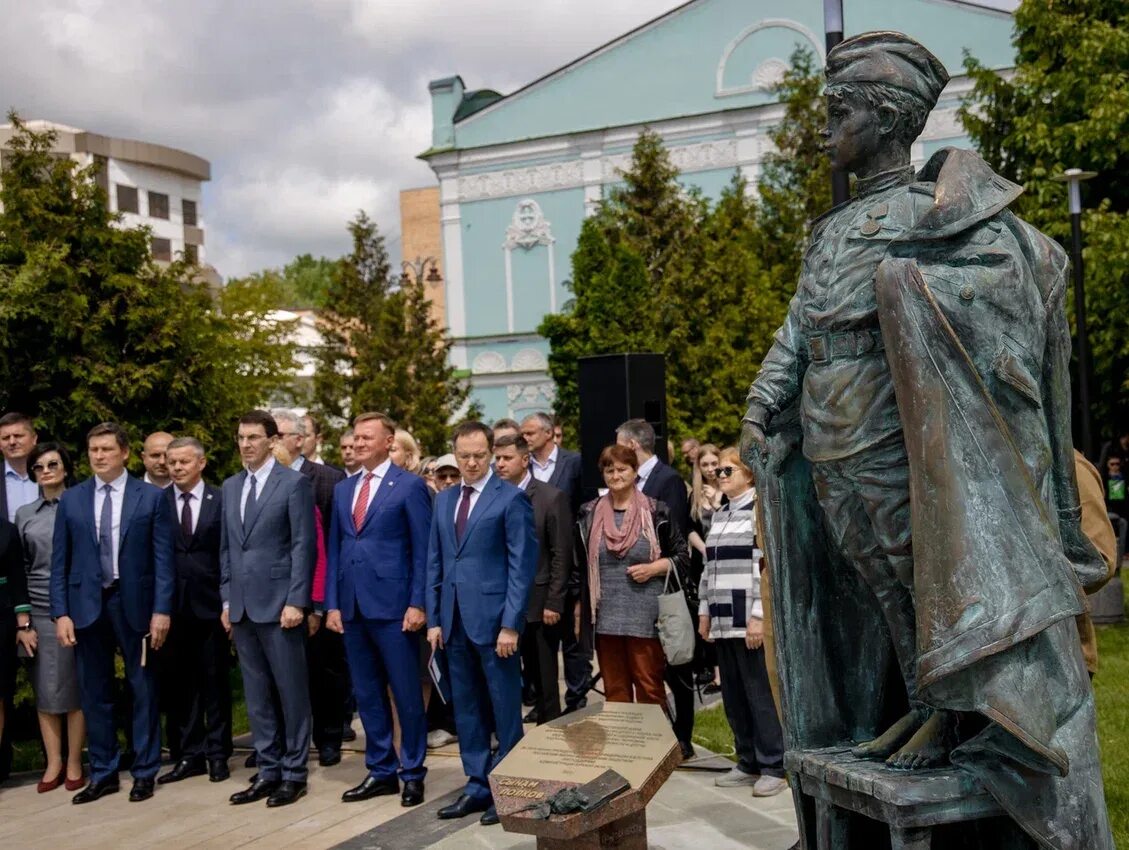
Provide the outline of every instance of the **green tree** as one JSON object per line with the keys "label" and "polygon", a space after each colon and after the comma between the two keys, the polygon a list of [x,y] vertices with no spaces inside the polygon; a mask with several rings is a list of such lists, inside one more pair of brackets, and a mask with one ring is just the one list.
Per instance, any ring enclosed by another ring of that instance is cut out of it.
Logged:
{"label": "green tree", "polygon": [[976,84],[961,112],[965,127],[987,161],[1004,176],[1024,186],[1025,194],[1012,206],[1018,215],[1069,247],[1070,231],[1065,186],[1051,179],[1071,167],[1098,172],[1097,178],[1083,184],[1084,267],[1088,326],[1093,358],[1093,416],[1098,431],[1109,437],[1115,426],[1129,422],[1129,337],[1125,306],[1126,282],[1129,278],[1129,72],[1129,6],[1121,0],[1025,0],[1015,12],[1015,73],[1005,78],[972,57],[966,57],[966,69]]}
{"label": "green tree", "polygon": [[383,235],[363,211],[347,226],[353,240],[353,252],[338,261],[330,277],[325,308],[318,317],[324,343],[318,354],[314,383],[315,408],[331,425],[365,410],[383,410],[414,435],[426,451],[437,452],[446,444],[451,418],[464,406],[470,390],[447,360],[452,341],[432,319],[424,282],[392,277]]}
{"label": "green tree", "polygon": [[209,449],[216,475],[234,468],[234,422],[239,414],[288,382],[293,363],[284,339],[287,329],[265,321],[271,293],[259,283],[239,285],[214,298],[206,286],[193,279],[194,269],[181,261],[164,267],[150,260],[148,229],[121,227],[120,217],[108,210],[105,194],[95,183],[95,167],[81,168],[71,159],[53,154],[54,133],[30,131],[13,112],[9,117],[16,130],[6,150],[0,204],[0,408],[22,410],[35,418],[40,431],[81,449],[88,429],[101,420],[116,420],[125,427],[134,441],[157,429],[198,436]]}

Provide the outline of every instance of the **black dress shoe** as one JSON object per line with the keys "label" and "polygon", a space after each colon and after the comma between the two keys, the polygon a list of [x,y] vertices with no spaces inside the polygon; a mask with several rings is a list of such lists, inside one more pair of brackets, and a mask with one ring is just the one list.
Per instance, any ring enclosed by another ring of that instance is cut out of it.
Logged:
{"label": "black dress shoe", "polygon": [[424,800],[424,784],[423,780],[407,780],[404,784],[403,791],[401,795],[401,803],[402,807],[412,807],[421,804]]}
{"label": "black dress shoe", "polygon": [[341,760],[341,755],[340,748],[335,748],[331,746],[324,746],[319,749],[319,754],[318,761],[320,766],[325,767],[333,766],[339,764]]}
{"label": "black dress shoe", "polygon": [[342,742],[354,742],[357,738],[357,734],[351,726],[347,724],[343,727],[342,738]]}
{"label": "black dress shoe", "polygon": [[180,781],[187,778],[203,775],[207,770],[203,759],[183,758],[170,770],[157,778],[157,784],[165,784]]}
{"label": "black dress shoe", "polygon": [[681,755],[683,760],[688,760],[696,757],[696,752],[692,744],[686,741],[681,741],[680,743]]}
{"label": "black dress shoe", "polygon": [[523,717],[522,722],[536,724],[540,721],[539,713],[537,709],[533,708]]}
{"label": "black dress shoe", "polygon": [[246,758],[244,762],[244,768],[254,768],[258,766],[257,760],[257,756],[256,752],[252,751]]}
{"label": "black dress shoe", "polygon": [[149,799],[153,796],[155,784],[153,778],[138,778],[134,780],[128,799],[131,802],[137,802]]}
{"label": "black dress shoe", "polygon": [[111,776],[98,781],[92,781],[82,790],[76,793],[72,798],[72,804],[82,804],[94,801],[108,794],[115,793],[120,790],[120,784],[116,776]]}
{"label": "black dress shoe", "polygon": [[282,783],[278,780],[267,780],[257,779],[251,786],[243,791],[232,794],[228,799],[232,804],[237,805],[251,803],[268,797],[278,789]]}
{"label": "black dress shoe", "polygon": [[483,814],[480,819],[480,824],[486,826],[496,825],[500,823],[500,819],[497,813],[495,805],[491,805]]}
{"label": "black dress shoe", "polygon": [[268,797],[266,805],[269,807],[278,807],[287,805],[296,801],[307,793],[307,784],[303,782],[284,780],[272,794]]}
{"label": "black dress shoe", "polygon": [[358,785],[344,792],[341,798],[343,802],[354,802],[366,800],[379,796],[392,795],[400,792],[399,780],[395,777],[380,779],[369,776]]}
{"label": "black dress shoe", "polygon": [[439,819],[452,819],[461,818],[476,812],[483,812],[492,806],[490,798],[478,799],[462,794],[454,803],[439,809],[437,814]]}
{"label": "black dress shoe", "polygon": [[230,772],[227,759],[216,758],[208,760],[208,773],[210,781],[215,782],[224,781],[230,777]]}

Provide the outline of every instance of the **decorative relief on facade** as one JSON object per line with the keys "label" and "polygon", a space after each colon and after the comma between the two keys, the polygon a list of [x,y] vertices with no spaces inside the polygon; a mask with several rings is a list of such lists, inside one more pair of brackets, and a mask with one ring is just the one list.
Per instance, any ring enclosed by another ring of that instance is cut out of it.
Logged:
{"label": "decorative relief on facade", "polygon": [[486,351],[477,355],[473,361],[471,369],[473,374],[485,374],[502,373],[507,371],[507,364],[505,359],[500,353],[492,351]]}
{"label": "decorative relief on facade", "polygon": [[[668,147],[671,163],[682,172],[689,172],[734,167],[738,164],[737,141],[732,138],[680,146]],[[603,178],[606,182],[619,180],[621,173],[629,168],[631,163],[631,153],[623,153],[602,158]]]}
{"label": "decorative relief on facade", "polygon": [[[777,58],[766,59],[746,78],[748,82],[737,83],[734,79],[736,72],[727,74],[729,61],[739,46],[755,38],[762,44],[783,40],[793,41],[796,33],[803,37],[814,48],[821,63],[825,60],[824,40],[809,28],[794,20],[781,18],[766,18],[744,29],[725,48],[720,58],[716,72],[715,98],[768,90],[780,79],[788,64]],[[757,33],[775,29],[791,30],[780,39],[767,35],[758,38]]]}
{"label": "decorative relief on facade", "polygon": [[545,218],[542,210],[535,200],[527,198],[519,202],[513,215],[512,220],[506,231],[503,247],[508,250],[520,247],[527,250],[539,245],[551,245],[555,240],[551,233],[551,224]]}
{"label": "decorative relief on facade", "polygon": [[536,410],[547,410],[556,399],[556,386],[551,382],[534,383],[512,384],[507,385],[507,397],[509,405],[509,413],[512,417],[517,411],[530,412]]}
{"label": "decorative relief on facade", "polygon": [[541,352],[535,349],[521,349],[513,358],[511,365],[511,371],[545,371],[548,367],[547,360]]}
{"label": "decorative relief on facade", "polygon": [[789,67],[788,63],[779,58],[773,57],[762,62],[752,74],[752,85],[757,89],[763,91],[772,91],[782,82]]}
{"label": "decorative relief on facade", "polygon": [[577,161],[534,166],[463,176],[458,177],[458,193],[460,202],[535,193],[579,186],[583,181],[583,162]]}

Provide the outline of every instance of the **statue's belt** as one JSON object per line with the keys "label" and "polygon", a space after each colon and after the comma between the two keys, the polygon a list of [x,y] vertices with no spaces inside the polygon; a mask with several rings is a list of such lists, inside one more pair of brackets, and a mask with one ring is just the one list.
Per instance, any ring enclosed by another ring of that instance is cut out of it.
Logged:
{"label": "statue's belt", "polygon": [[867,331],[827,332],[807,335],[806,342],[811,364],[824,364],[836,359],[855,358],[884,350],[884,345],[880,330],[868,330]]}

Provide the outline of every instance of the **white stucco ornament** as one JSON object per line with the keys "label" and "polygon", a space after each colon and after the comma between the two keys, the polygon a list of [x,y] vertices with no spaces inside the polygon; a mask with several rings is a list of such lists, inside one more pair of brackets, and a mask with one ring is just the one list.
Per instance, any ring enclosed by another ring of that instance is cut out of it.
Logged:
{"label": "white stucco ornament", "polygon": [[511,223],[507,229],[503,247],[510,250],[518,246],[527,250],[539,245],[551,245],[555,240],[551,233],[551,224],[546,220],[538,203],[529,197],[518,202]]}
{"label": "white stucco ornament", "polygon": [[507,371],[507,365],[505,357],[496,351],[487,351],[481,353],[476,356],[472,364],[472,372],[475,374],[488,374],[501,373]]}
{"label": "white stucco ornament", "polygon": [[545,371],[548,367],[547,360],[541,352],[535,349],[527,348],[519,351],[514,355],[511,366],[512,371]]}
{"label": "white stucco ornament", "polygon": [[765,60],[758,65],[752,76],[752,84],[756,89],[764,91],[772,91],[782,82],[789,67],[788,63],[779,58],[774,57]]}

